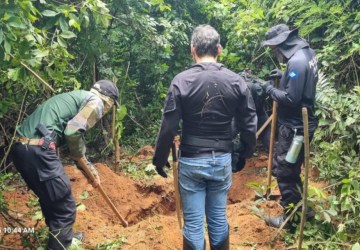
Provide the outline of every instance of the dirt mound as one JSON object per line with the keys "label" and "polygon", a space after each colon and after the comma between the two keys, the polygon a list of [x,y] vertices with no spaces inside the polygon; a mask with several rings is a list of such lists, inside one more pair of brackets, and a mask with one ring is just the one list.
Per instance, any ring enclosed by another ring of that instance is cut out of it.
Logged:
{"label": "dirt mound", "polygon": [[[150,249],[160,250],[171,249],[182,249],[182,235],[176,219],[173,181],[171,177],[165,179],[157,177],[150,181],[135,181],[123,174],[118,175],[104,164],[95,164],[100,174],[103,189],[121,214],[129,222],[129,227],[125,228],[121,226],[120,222],[98,191],[90,185],[79,170],[73,166],[68,165],[64,167],[71,180],[73,194],[78,206],[78,211],[74,230],[85,232],[85,240],[84,245],[86,249],[95,249],[97,244],[118,239],[119,249],[133,249],[137,250]],[[283,249],[283,243],[278,240],[272,241],[277,231],[265,225],[264,221],[253,213],[253,208],[256,207],[270,213],[275,214],[281,211],[276,202],[270,201],[259,205],[254,201],[255,193],[253,189],[249,187],[249,182],[261,184],[265,184],[266,178],[266,157],[261,157],[248,160],[245,168],[241,172],[233,174],[233,184],[230,190],[228,200],[228,216],[230,227],[230,249]],[[9,205],[13,211],[21,211],[21,218],[25,224],[31,226],[35,224],[27,214],[32,208],[25,205],[31,194],[23,188],[7,192],[7,199],[16,201]],[[12,246],[19,238],[14,235],[6,237],[3,245]],[[18,204],[22,204],[20,209]]]}

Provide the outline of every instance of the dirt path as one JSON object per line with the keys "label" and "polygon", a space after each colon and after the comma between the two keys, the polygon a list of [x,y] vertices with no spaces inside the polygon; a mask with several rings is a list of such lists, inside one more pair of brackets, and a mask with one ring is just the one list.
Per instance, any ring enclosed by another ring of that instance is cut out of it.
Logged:
{"label": "dirt path", "polygon": [[[85,241],[84,245],[86,249],[96,249],[97,244],[118,239],[118,243],[122,249],[143,250],[150,249],[159,250],[182,249],[182,238],[175,212],[175,205],[172,178],[165,179],[157,177],[150,181],[135,181],[124,175],[116,175],[110,168],[103,164],[96,164],[101,176],[103,188],[117,208],[122,216],[129,222],[129,228],[123,228],[100,194],[89,185],[80,171],[73,166],[65,166],[66,172],[70,177],[74,196],[79,206],[76,222],[74,226],[75,231],[85,232]],[[278,239],[274,241],[272,240],[276,233],[275,229],[266,226],[264,222],[252,212],[251,207],[256,206],[272,214],[279,213],[281,209],[276,202],[266,202],[259,205],[254,201],[255,191],[246,185],[251,182],[265,184],[266,176],[266,160],[264,156],[254,158],[247,162],[245,169],[233,175],[233,184],[228,196],[228,216],[230,227],[230,249],[283,249],[283,243]],[[36,223],[28,218],[30,194],[23,187],[6,193],[6,197],[9,202],[13,215],[21,219],[26,226],[32,226]],[[19,245],[19,235],[12,234],[6,237],[3,245],[10,246]],[[2,228],[7,222],[0,222]]]}

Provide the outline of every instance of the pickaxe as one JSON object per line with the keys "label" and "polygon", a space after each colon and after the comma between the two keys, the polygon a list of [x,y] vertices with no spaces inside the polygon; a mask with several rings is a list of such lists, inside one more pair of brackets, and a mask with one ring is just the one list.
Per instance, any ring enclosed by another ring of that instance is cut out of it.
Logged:
{"label": "pickaxe", "polygon": [[[98,189],[103,197],[110,207],[120,220],[122,225],[125,227],[129,226],[128,225],[128,222],[122,217],[114,205],[104,191],[100,183],[96,188],[97,189]],[[79,158],[81,159],[77,160],[77,163],[85,173],[90,180],[91,182],[95,181],[95,177],[88,167],[87,166],[87,165],[83,158]]]}

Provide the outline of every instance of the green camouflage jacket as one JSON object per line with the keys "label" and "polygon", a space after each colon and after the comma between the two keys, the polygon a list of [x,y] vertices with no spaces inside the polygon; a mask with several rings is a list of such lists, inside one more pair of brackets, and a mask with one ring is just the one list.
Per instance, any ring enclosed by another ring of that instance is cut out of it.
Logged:
{"label": "green camouflage jacket", "polygon": [[57,95],[50,98],[42,104],[29,116],[25,120],[17,129],[18,135],[30,138],[41,138],[42,136],[36,130],[36,126],[41,123],[45,125],[50,131],[55,131],[56,135],[56,142],[57,146],[61,146],[66,142],[69,148],[70,154],[73,159],[77,159],[85,155],[85,148],[84,133],[95,125],[109,109],[108,107],[105,108],[104,103],[100,97],[100,96],[90,91],[80,90],[76,90],[74,91]]}

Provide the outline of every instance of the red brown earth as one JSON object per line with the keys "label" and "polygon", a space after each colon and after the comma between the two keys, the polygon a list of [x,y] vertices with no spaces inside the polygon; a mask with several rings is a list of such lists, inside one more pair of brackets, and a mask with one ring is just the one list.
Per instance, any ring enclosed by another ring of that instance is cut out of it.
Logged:
{"label": "red brown earth", "polygon": [[[65,169],[71,180],[73,194],[78,204],[83,203],[86,208],[78,211],[74,230],[85,232],[85,241],[83,245],[85,249],[97,249],[97,244],[118,239],[123,245],[117,249],[126,249],[139,250],[150,249],[159,250],[182,249],[182,236],[176,216],[173,183],[173,178],[164,179],[158,176],[150,180],[134,180],[123,173],[116,174],[105,164],[100,163],[95,164],[99,171],[102,182],[101,185],[122,216],[128,221],[129,227],[125,228],[121,226],[120,222],[98,191],[89,184],[79,170],[73,166],[66,164]],[[280,206],[274,201],[267,201],[259,204],[254,201],[255,193],[254,189],[248,187],[248,183],[256,183],[264,185],[266,181],[266,171],[267,157],[262,155],[248,161],[245,168],[241,172],[233,174],[233,183],[229,192],[227,213],[230,226],[230,249],[255,249],[259,250],[274,249],[284,249],[285,247],[280,237],[275,237],[277,233],[276,229],[266,226],[262,219],[255,215],[251,207],[256,207],[262,209],[269,214],[277,214],[281,212]],[[21,221],[27,227],[34,227],[36,222],[30,216],[31,209],[28,204],[29,197],[35,197],[23,186],[11,191],[6,192],[5,195],[11,209],[10,214]],[[4,237],[4,242],[0,244],[0,249],[26,249],[19,246],[21,234],[15,233],[3,236],[0,231],[0,239]],[[151,154],[144,154],[131,158],[131,161],[142,160],[147,160],[151,159]],[[6,222],[0,220],[0,228],[7,227]],[[86,190],[89,194],[86,199],[80,199]],[[36,228],[44,227],[43,219]]]}

